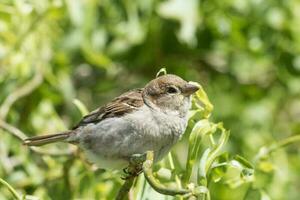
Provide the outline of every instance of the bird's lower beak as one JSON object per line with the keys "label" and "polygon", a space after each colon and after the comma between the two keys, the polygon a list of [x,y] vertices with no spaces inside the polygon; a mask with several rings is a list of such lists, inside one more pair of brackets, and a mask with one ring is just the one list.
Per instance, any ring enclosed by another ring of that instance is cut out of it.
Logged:
{"label": "bird's lower beak", "polygon": [[182,90],[183,95],[185,96],[189,96],[196,92],[199,88],[199,86],[193,84],[187,83]]}

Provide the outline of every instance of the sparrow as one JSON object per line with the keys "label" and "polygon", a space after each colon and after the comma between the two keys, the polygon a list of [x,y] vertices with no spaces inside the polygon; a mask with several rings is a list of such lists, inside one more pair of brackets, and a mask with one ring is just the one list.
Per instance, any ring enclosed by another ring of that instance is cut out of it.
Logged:
{"label": "sparrow", "polygon": [[24,140],[24,144],[30,146],[39,146],[56,142],[65,142],[77,145],[84,153],[89,161],[104,169],[122,169],[127,166],[132,155],[145,153],[147,151],[154,151],[154,162],[161,160],[170,150],[173,145],[178,141],[186,129],[188,120],[188,112],[191,105],[191,95],[199,89],[198,86],[189,83],[178,76],[170,74],[166,74],[158,77],[148,83],[144,88],[134,89],[123,94],[115,98],[110,102],[84,116],[80,122],[70,130],[55,134],[31,137]]}

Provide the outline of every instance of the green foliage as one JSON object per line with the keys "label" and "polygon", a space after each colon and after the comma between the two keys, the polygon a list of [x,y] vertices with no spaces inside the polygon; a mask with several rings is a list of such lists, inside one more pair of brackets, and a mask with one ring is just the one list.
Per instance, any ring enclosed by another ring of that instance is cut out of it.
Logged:
{"label": "green foliage", "polygon": [[[232,200],[247,199],[299,199],[299,150],[298,146],[300,125],[299,115],[300,111],[300,31],[299,17],[300,3],[296,0],[279,1],[241,0],[217,0],[115,1],[27,0],[2,0],[0,7],[0,178],[15,188],[17,194],[28,194],[44,199],[113,199],[121,185],[120,174],[93,169],[76,150],[64,145],[51,145],[41,149],[27,150],[18,139],[27,136],[58,132],[74,125],[87,110],[91,110],[108,101],[113,97],[131,88],[140,87],[153,78],[161,66],[166,66],[169,73],[177,74],[188,80],[200,82],[207,92],[215,111],[209,117],[212,107],[201,110],[206,101],[194,103],[188,129],[182,139],[172,150],[172,155],[155,165],[153,171],[159,181],[169,187],[184,187],[190,183],[207,187],[212,199],[228,199]],[[135,184],[134,194],[138,198],[160,199],[171,198],[159,194],[150,187],[141,176]],[[13,199],[12,195],[6,186],[0,184],[0,199]],[[228,136],[227,130],[231,130],[230,138],[224,146]],[[213,121],[222,121],[226,130],[219,124]],[[200,186],[199,191],[208,191]],[[206,97],[199,93],[202,99]]]}

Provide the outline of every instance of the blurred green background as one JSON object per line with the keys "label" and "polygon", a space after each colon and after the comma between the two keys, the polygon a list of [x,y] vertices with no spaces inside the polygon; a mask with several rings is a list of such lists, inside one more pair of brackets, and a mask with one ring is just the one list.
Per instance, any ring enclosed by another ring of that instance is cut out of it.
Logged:
{"label": "blurred green background", "polygon": [[[185,79],[200,82],[207,92],[215,108],[212,117],[214,121],[222,121],[231,134],[226,151],[242,155],[252,162],[259,149],[258,148],[300,133],[300,2],[296,0],[222,0],[168,0],[164,1],[152,0],[129,1],[103,0],[1,0],[0,7],[0,118],[23,131],[29,136],[60,131],[71,127],[79,121],[81,114],[73,103],[74,98],[80,99],[89,110],[93,110],[126,90],[142,86],[154,77],[160,67],[166,67],[168,72],[176,74]],[[122,182],[119,174],[94,170],[81,159],[69,159],[65,157],[42,156],[30,151],[18,140],[5,130],[0,129],[0,177],[7,181],[20,193],[33,195],[42,199],[66,200],[71,199],[113,199]],[[221,183],[210,185],[213,199],[227,200],[254,199],[297,200],[300,195],[300,158],[299,143],[275,152],[265,164],[267,170],[258,170],[251,191],[247,185],[233,188]],[[0,200],[12,199],[6,188],[0,186]],[[150,191],[147,199],[172,199]],[[66,145],[51,145],[47,149],[66,150]],[[179,144],[173,153],[184,151],[185,147]],[[177,157],[179,164],[181,159],[181,153]]]}

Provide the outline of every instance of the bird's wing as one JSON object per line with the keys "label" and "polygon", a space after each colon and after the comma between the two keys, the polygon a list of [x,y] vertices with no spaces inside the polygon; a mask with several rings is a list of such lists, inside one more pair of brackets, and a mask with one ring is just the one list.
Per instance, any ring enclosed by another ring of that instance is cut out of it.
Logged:
{"label": "bird's wing", "polygon": [[109,103],[95,110],[83,117],[83,118],[73,129],[86,125],[90,123],[96,123],[106,118],[119,117],[129,113],[137,109],[143,105],[144,103],[142,96],[142,89],[134,89],[119,96],[114,99]]}

